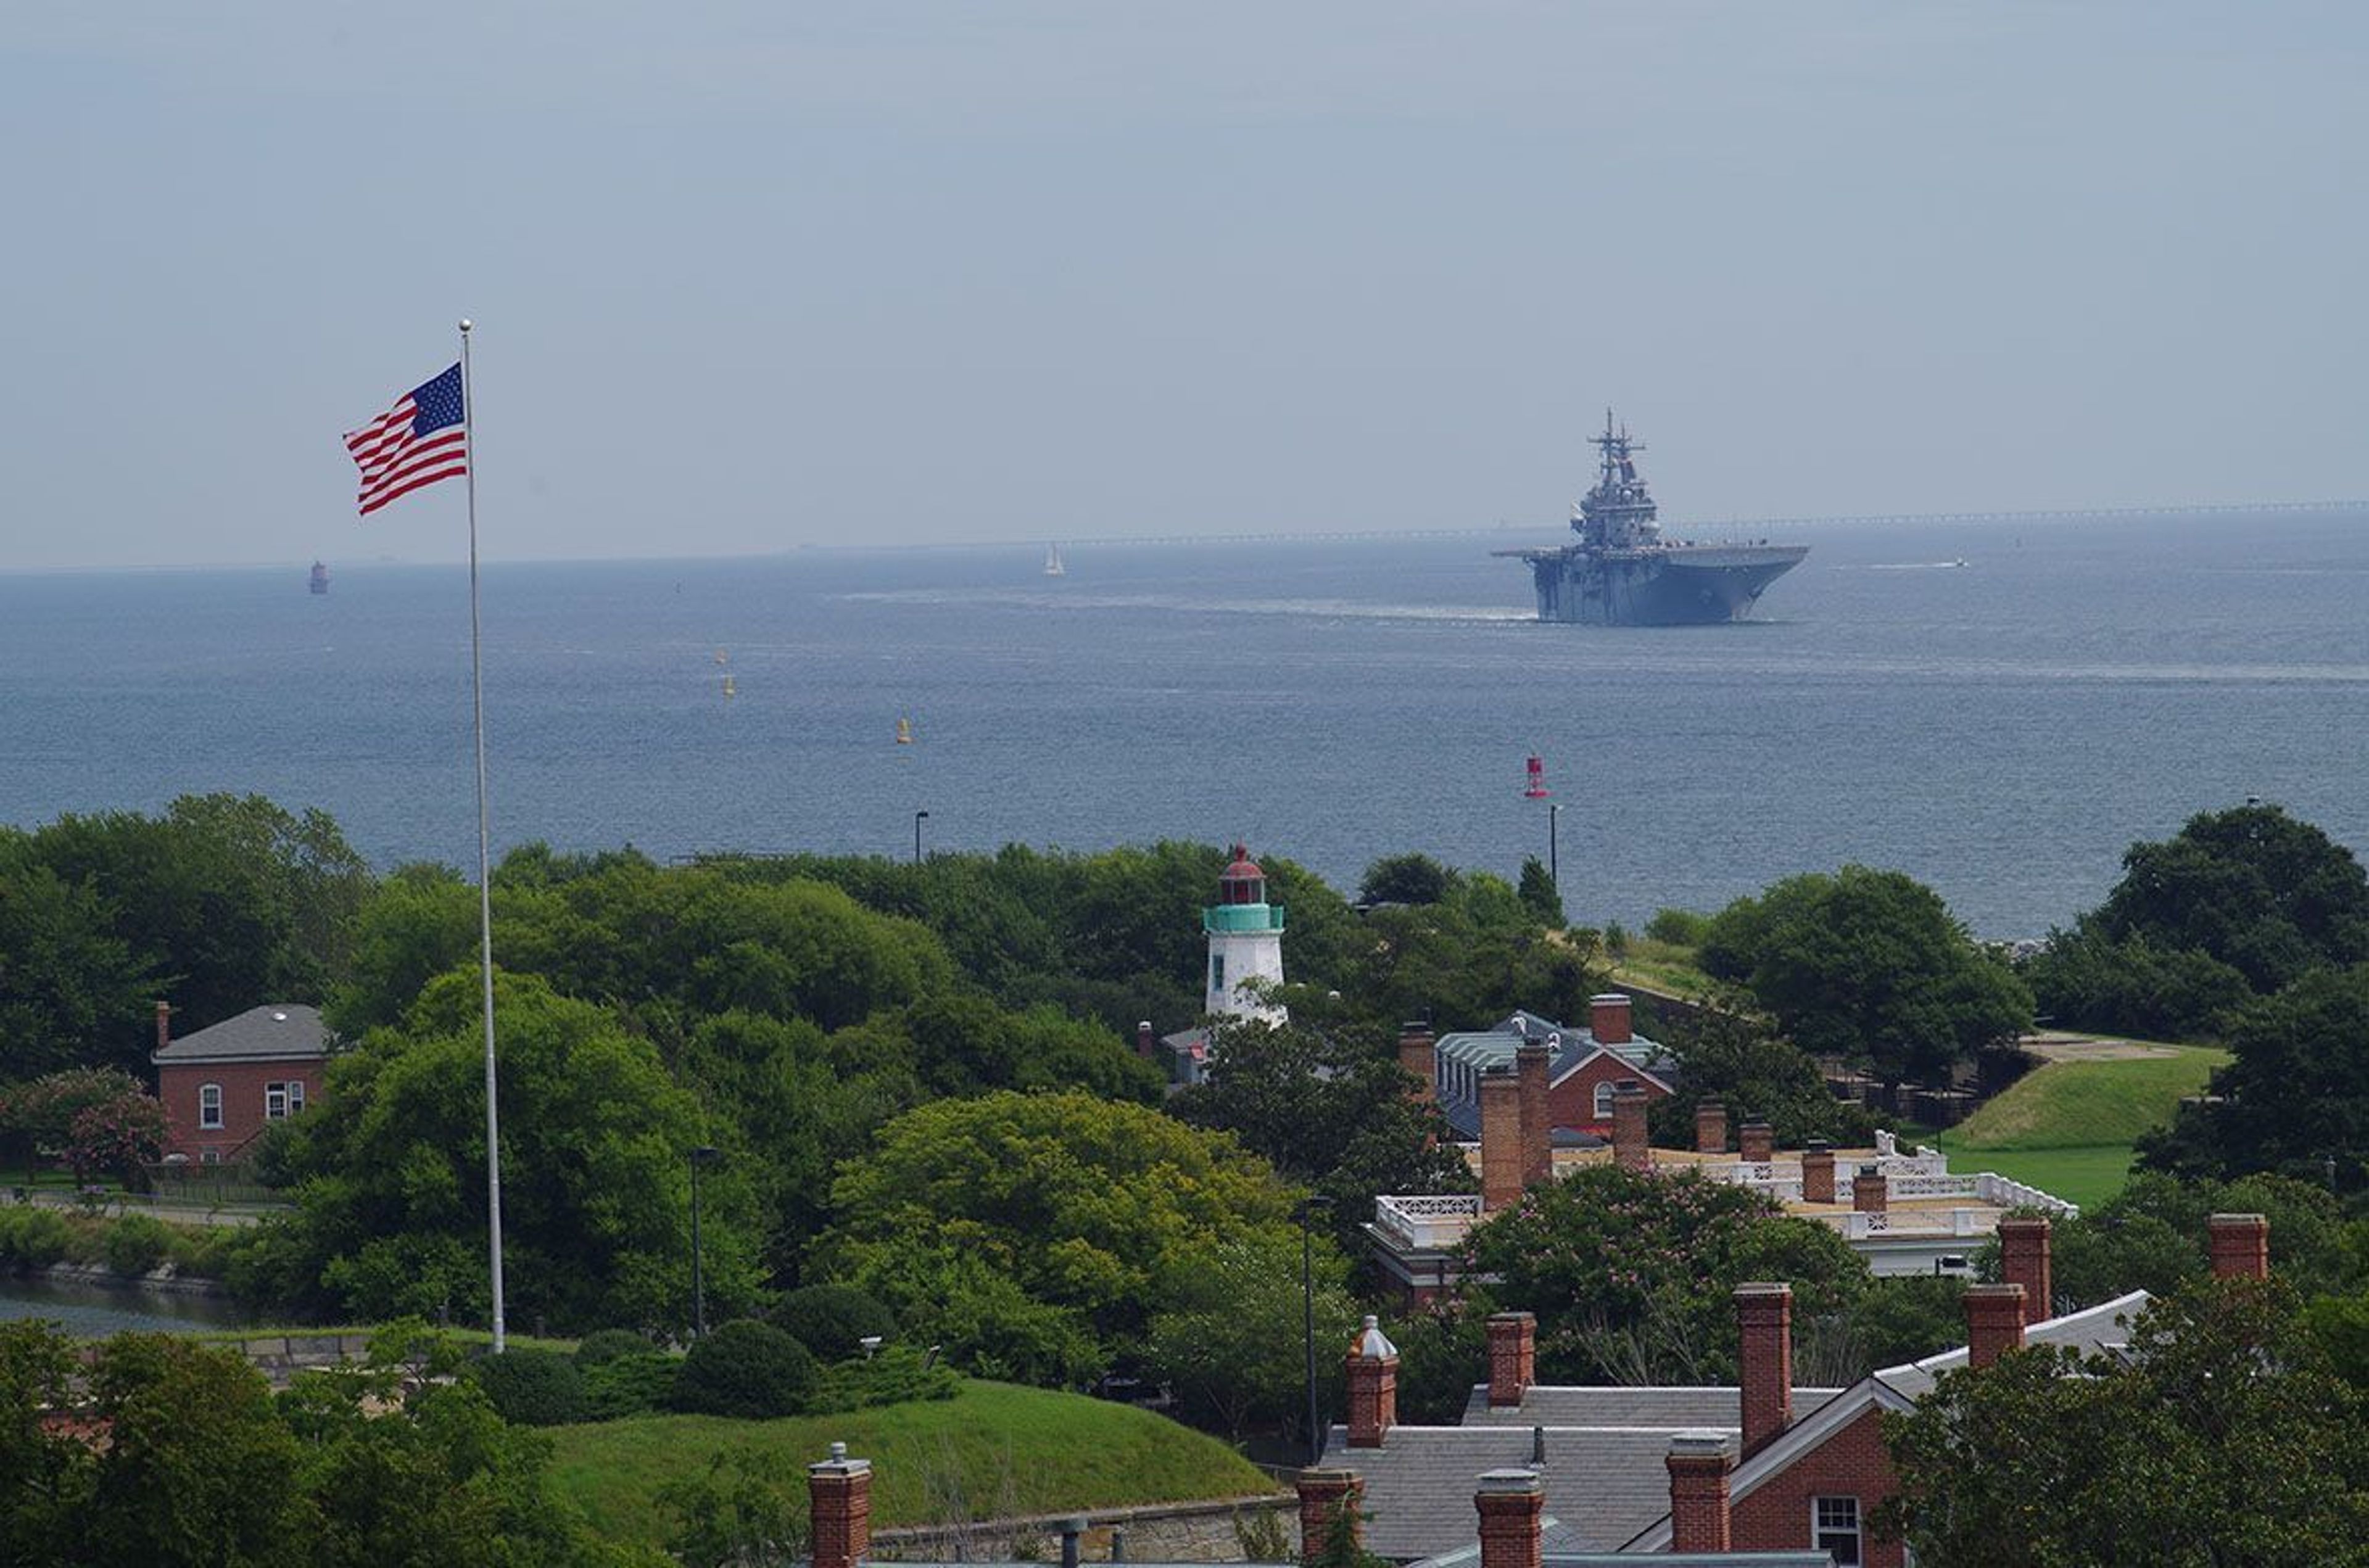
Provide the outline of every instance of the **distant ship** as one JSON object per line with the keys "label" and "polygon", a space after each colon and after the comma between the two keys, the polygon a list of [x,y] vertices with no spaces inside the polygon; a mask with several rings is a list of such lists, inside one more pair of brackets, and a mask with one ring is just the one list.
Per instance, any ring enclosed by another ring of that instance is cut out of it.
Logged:
{"label": "distant ship", "polygon": [[1604,434],[1590,440],[1602,452],[1598,483],[1579,504],[1571,524],[1580,542],[1556,548],[1497,551],[1492,555],[1524,559],[1533,569],[1540,621],[1618,626],[1717,624],[1743,618],[1768,586],[1802,559],[1808,547],[1759,543],[1726,544],[1664,542],[1656,508],[1632,458],[1644,446],[1615,425],[1608,408]]}
{"label": "distant ship", "polygon": [[328,569],[324,563],[316,559],[312,565],[309,580],[309,591],[315,595],[325,595],[329,591],[330,580]]}
{"label": "distant ship", "polygon": [[1065,575],[1065,568],[1057,544],[1048,544],[1043,575],[1049,577],[1060,577]]}

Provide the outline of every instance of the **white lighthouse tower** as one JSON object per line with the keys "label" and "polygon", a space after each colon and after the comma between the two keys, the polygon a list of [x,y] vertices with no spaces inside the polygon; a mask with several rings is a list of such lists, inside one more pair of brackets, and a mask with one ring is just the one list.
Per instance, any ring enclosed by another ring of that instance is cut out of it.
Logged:
{"label": "white lighthouse tower", "polygon": [[1266,901],[1265,874],[1239,842],[1231,850],[1232,859],[1221,874],[1218,903],[1204,910],[1204,924],[1209,948],[1204,1011],[1215,1016],[1255,1018],[1276,1024],[1287,1021],[1288,1013],[1279,1004],[1258,1001],[1242,989],[1244,981],[1256,979],[1278,986],[1285,980],[1281,949],[1286,910]]}

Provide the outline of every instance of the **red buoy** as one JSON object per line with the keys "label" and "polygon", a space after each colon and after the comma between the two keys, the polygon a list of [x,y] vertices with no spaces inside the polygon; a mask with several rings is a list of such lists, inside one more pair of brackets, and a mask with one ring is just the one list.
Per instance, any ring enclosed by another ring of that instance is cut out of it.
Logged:
{"label": "red buoy", "polygon": [[1547,797],[1551,793],[1545,784],[1542,759],[1538,754],[1528,757],[1526,775],[1526,786],[1523,794],[1525,798],[1539,799]]}

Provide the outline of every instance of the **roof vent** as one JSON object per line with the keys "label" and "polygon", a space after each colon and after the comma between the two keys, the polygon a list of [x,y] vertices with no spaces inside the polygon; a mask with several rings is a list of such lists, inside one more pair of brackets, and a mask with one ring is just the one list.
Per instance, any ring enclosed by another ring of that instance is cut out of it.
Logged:
{"label": "roof vent", "polygon": [[283,1012],[276,1011],[271,1014],[273,1022],[286,1022],[288,1015]]}

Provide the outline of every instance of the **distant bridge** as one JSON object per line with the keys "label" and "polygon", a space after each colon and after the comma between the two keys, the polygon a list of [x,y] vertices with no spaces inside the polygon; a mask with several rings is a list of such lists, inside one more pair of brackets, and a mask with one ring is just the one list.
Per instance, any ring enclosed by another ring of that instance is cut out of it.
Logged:
{"label": "distant bridge", "polygon": [[[1676,532],[1691,535],[1711,531],[1746,531],[1760,536],[1789,528],[1853,524],[1906,524],[2029,522],[2043,523],[2156,516],[2228,516],[2369,512],[2369,499],[2338,499],[1873,514],[1690,521],[1672,526]],[[911,550],[1038,548],[1050,537],[1066,546],[1087,547],[1460,538],[1549,532],[1550,524],[1500,522],[1491,526],[1300,532],[1276,531],[1098,536],[1048,534],[1033,539],[976,542],[942,541],[887,547]],[[877,550],[879,545],[813,545],[807,548]]]}

